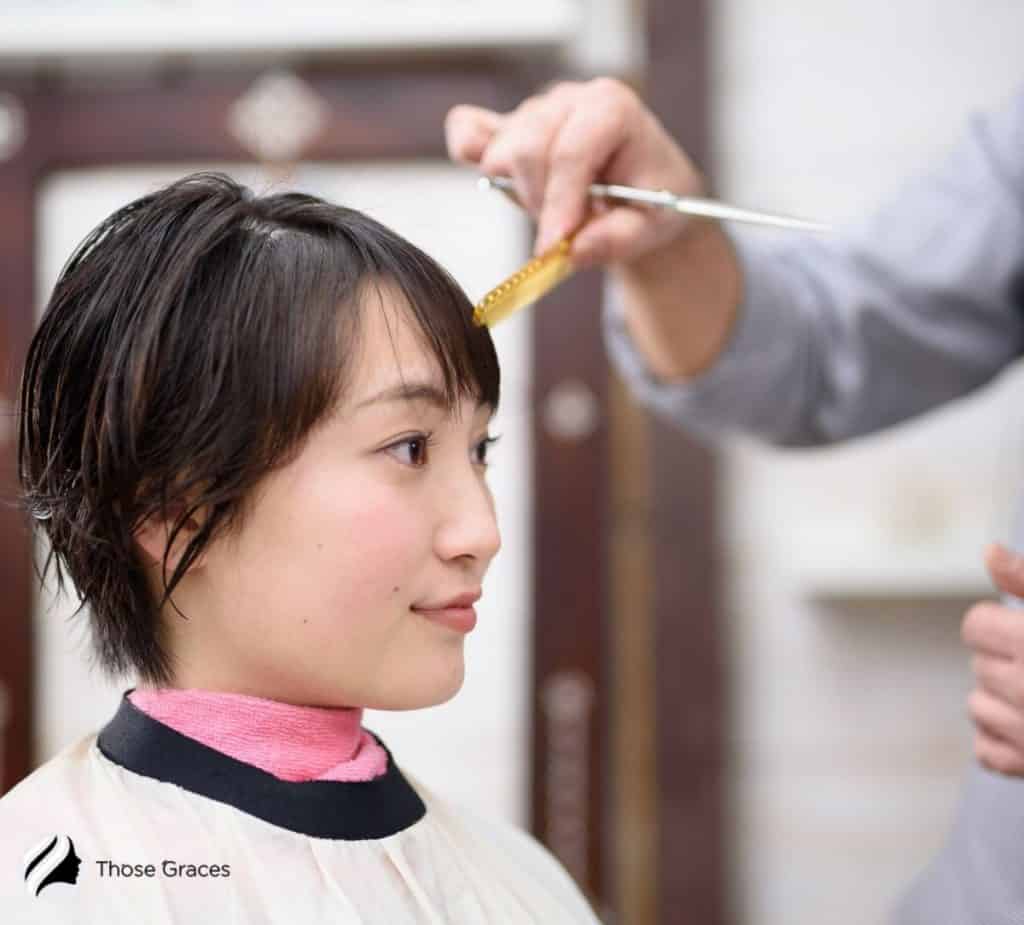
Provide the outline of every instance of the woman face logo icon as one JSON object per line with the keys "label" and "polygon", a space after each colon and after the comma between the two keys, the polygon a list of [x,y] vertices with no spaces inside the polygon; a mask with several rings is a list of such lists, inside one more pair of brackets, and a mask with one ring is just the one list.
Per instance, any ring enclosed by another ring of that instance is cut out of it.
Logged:
{"label": "woman face logo icon", "polygon": [[73,843],[69,836],[56,835],[47,839],[26,854],[26,868],[24,876],[26,887],[31,894],[37,896],[46,887],[54,883],[66,883],[72,885],[76,884],[82,861],[75,851]]}

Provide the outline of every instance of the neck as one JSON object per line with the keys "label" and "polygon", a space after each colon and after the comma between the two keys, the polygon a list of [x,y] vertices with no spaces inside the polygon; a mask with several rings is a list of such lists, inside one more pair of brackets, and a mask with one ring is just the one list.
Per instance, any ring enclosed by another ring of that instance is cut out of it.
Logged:
{"label": "neck", "polygon": [[131,692],[128,697],[138,709],[180,733],[224,754],[257,767],[285,781],[333,780],[342,781],[369,781],[384,774],[387,766],[387,754],[371,735],[362,728],[362,709],[298,706],[248,695],[208,690],[141,687]]}

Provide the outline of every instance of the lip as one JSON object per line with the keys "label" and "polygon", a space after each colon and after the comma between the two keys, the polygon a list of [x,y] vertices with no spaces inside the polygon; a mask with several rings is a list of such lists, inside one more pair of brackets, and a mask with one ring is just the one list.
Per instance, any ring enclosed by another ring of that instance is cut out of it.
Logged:
{"label": "lip", "polygon": [[474,605],[481,597],[481,592],[477,590],[459,595],[444,602],[413,606],[412,610],[427,619],[461,633],[469,633],[476,627],[477,617]]}

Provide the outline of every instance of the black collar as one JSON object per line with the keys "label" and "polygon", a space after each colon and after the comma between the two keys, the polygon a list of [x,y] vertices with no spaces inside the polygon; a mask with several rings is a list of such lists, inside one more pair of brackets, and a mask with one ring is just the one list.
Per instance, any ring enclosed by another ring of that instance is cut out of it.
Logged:
{"label": "black collar", "polygon": [[408,828],[425,815],[426,807],[388,754],[387,772],[382,776],[367,782],[310,781],[292,783],[222,753],[184,735],[148,716],[131,703],[126,692],[116,714],[98,735],[98,748],[107,758],[132,772],[176,785],[194,793],[231,806],[274,825],[306,835],[328,839],[363,840],[384,838]]}

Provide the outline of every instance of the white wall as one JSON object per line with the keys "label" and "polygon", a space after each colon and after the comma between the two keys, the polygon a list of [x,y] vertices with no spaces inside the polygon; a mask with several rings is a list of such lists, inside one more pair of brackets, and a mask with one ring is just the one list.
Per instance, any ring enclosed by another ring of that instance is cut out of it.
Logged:
{"label": "white wall", "polygon": [[521,0],[513,5],[499,0],[377,0],[373,4],[357,0],[293,0],[286,8],[277,0],[132,0],[59,0],[42,4],[31,0],[6,0],[0,7],[0,61],[17,62],[70,59],[105,68],[160,55],[174,55],[178,60],[211,55],[293,56],[297,53],[327,53],[333,56],[354,52],[406,49],[438,51],[472,48],[480,49],[558,48],[567,41],[578,25],[579,5],[575,0]]}
{"label": "white wall", "polygon": [[[1024,475],[1024,376],[1015,369],[980,397],[898,431],[839,450],[784,454],[739,444],[728,451],[723,496],[734,698],[732,771],[734,879],[739,922],[755,925],[849,925],[883,921],[894,897],[935,851],[950,821],[962,769],[971,754],[964,699],[970,685],[967,657],[958,640],[958,621],[968,602],[986,590],[979,555],[986,539],[1006,535],[1010,505]],[[719,0],[714,4],[716,168],[721,194],[737,202],[842,222],[855,218],[953,141],[969,109],[998,102],[1024,77],[1019,45],[1024,29],[1024,6],[1016,2],[837,0]]]}
{"label": "white wall", "polygon": [[[492,430],[502,436],[489,477],[496,499],[504,546],[487,576],[478,627],[467,642],[467,678],[461,693],[447,705],[407,714],[368,713],[365,723],[383,736],[406,769],[438,791],[518,823],[527,823],[529,630],[531,598],[530,550],[531,506],[528,330],[525,315],[508,321],[494,331],[502,368],[502,402]],[[523,217],[501,196],[476,190],[474,174],[442,163],[423,161],[405,164],[354,164],[307,167],[295,181],[307,190],[367,212],[390,225],[432,254],[457,277],[472,298],[477,298],[509,274],[526,258],[527,235]],[[110,684],[89,667],[84,613],[70,622],[68,601],[54,602],[47,593],[37,609],[37,694],[40,720],[38,753],[43,760],[72,740],[98,727],[112,714],[121,691],[130,683]],[[70,251],[100,219],[131,199],[192,169],[177,166],[140,170],[116,169],[64,172],[47,184],[40,202],[40,292],[48,293]],[[254,169],[227,169],[243,181],[260,188],[266,181]]]}

